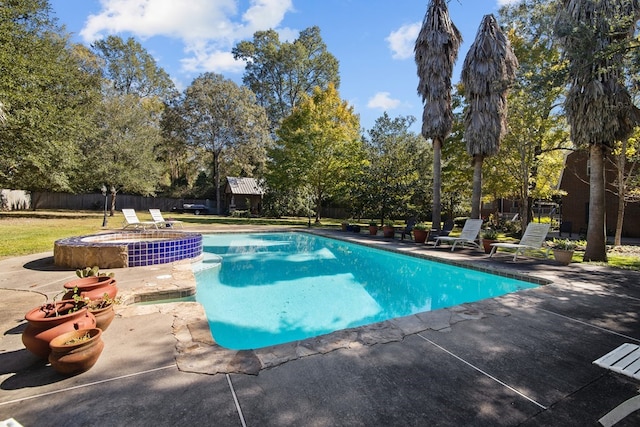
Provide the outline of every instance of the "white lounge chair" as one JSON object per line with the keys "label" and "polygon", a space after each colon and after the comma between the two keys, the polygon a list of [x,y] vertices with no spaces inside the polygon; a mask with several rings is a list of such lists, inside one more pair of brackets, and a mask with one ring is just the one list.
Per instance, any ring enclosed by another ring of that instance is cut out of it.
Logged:
{"label": "white lounge chair", "polygon": [[165,220],[162,215],[161,211],[158,209],[149,209],[149,213],[151,214],[153,221],[155,221],[158,225],[162,225],[170,227],[172,227],[179,224],[182,229],[183,226],[183,222],[181,221],[175,220],[169,219],[171,220]]}
{"label": "white lounge chair", "polygon": [[[492,257],[496,252],[498,248],[516,249],[513,259],[513,261],[516,261],[518,255],[522,254],[527,250],[538,250],[542,249],[551,224],[535,223],[529,223],[519,243],[491,243],[492,248],[489,257]],[[548,257],[550,249],[548,246],[546,249],[545,257]]]}
{"label": "white lounge chair", "polygon": [[[637,380],[640,379],[640,348],[637,344],[625,343],[596,360],[592,363],[601,367],[627,376]],[[612,426],[640,408],[640,394],[625,401],[599,419],[599,423],[606,427]]]}
{"label": "white lounge chair", "polygon": [[140,228],[144,230],[148,227],[154,226],[158,230],[158,224],[154,221],[140,221],[138,218],[134,209],[121,209],[124,216],[123,229],[127,229],[127,228],[131,227],[135,229],[140,229]]}
{"label": "white lounge chair", "polygon": [[459,236],[455,237],[449,236],[438,236],[434,242],[434,248],[441,242],[452,244],[451,251],[455,249],[456,245],[460,244],[463,246],[466,244],[470,244],[479,248],[477,241],[479,233],[482,226],[482,219],[467,219]]}

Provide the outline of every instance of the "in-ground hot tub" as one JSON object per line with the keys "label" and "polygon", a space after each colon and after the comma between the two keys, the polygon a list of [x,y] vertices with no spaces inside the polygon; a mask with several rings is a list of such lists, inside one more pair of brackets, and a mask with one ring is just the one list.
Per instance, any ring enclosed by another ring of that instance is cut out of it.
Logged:
{"label": "in-ground hot tub", "polygon": [[97,266],[102,269],[140,266],[167,263],[185,259],[199,257],[202,253],[202,234],[194,233],[170,231],[150,231],[130,231],[73,237],[57,240],[54,244],[54,265],[76,269],[87,267]]}

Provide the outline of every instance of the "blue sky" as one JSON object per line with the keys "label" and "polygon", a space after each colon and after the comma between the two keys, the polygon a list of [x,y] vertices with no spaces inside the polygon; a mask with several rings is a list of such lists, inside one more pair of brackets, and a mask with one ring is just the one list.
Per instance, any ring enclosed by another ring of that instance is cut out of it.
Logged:
{"label": "blue sky", "polygon": [[[50,0],[54,15],[76,41],[86,44],[111,34],[126,38],[135,37],[170,75],[181,91],[203,72],[216,72],[241,84],[244,64],[234,61],[230,52],[238,41],[252,38],[254,32],[272,28],[278,31],[282,40],[295,40],[299,31],[314,25],[318,26],[328,49],[339,60],[341,83],[339,89],[341,97],[352,105],[360,116],[362,128],[369,129],[385,111],[392,117],[412,115],[417,118],[414,130],[419,131],[422,105],[416,90],[417,78],[413,54],[413,45],[426,11],[428,0],[140,0]],[[463,35],[463,41],[452,80],[459,81],[462,64],[484,14],[497,13],[500,6],[518,0],[450,0],[449,7],[451,18]]]}

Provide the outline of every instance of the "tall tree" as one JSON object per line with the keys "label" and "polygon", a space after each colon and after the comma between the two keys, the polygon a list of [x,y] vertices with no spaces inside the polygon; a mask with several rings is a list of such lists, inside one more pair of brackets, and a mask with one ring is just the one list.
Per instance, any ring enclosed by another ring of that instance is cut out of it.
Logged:
{"label": "tall tree", "polygon": [[415,59],[419,79],[418,92],[422,97],[424,105],[422,121],[422,135],[427,139],[431,139],[433,147],[433,199],[432,218],[433,228],[439,231],[441,223],[441,152],[444,141],[452,129],[453,115],[451,105],[451,94],[452,88],[451,79],[454,65],[462,39],[461,34],[452,22],[449,16],[446,0],[431,0],[415,45]]}
{"label": "tall tree", "polygon": [[92,46],[94,50],[104,61],[104,75],[114,90],[118,93],[127,95],[131,94],[143,98],[154,98],[165,101],[176,95],[174,84],[165,70],[158,66],[153,56],[149,54],[143,46],[133,38],[129,38],[125,41],[117,36],[110,35],[106,38],[95,42]]}
{"label": "tall tree", "polygon": [[157,161],[154,149],[161,140],[160,130],[149,122],[153,120],[149,112],[135,95],[113,94],[104,98],[96,118],[98,133],[83,145],[84,155],[84,191],[92,191],[104,184],[111,190],[111,216],[116,208],[116,194],[121,191],[148,196],[154,195],[162,175],[161,164]]}
{"label": "tall tree", "polygon": [[201,148],[210,155],[216,195],[217,212],[221,212],[221,167],[228,158],[233,158],[238,162],[242,162],[244,175],[251,176],[265,162],[266,150],[270,142],[267,119],[264,109],[256,103],[255,95],[247,88],[241,87],[220,75],[212,73],[205,73],[194,80],[184,93],[183,107],[184,121],[187,140],[191,145]]}
{"label": "tall tree", "polygon": [[553,26],[557,3],[544,0],[523,0],[500,9],[500,20],[508,30],[507,35],[519,63],[514,85],[508,94],[509,112],[507,120],[509,132],[505,136],[501,144],[501,155],[492,157],[484,163],[492,172],[485,181],[497,197],[514,197],[518,199],[519,216],[523,231],[532,219],[533,198],[549,199],[554,193],[562,172],[564,150],[573,148],[568,135],[564,116],[558,108],[564,92],[565,69],[558,46],[553,37]]}
{"label": "tall tree", "polygon": [[0,67],[2,74],[0,81],[0,100],[4,105],[6,119],[4,125],[0,126],[0,186],[36,191],[73,191],[75,187],[75,172],[81,159],[78,143],[92,132],[91,114],[98,100],[99,80],[84,68],[75,48],[68,41],[68,36],[50,16],[50,8],[46,0],[17,0],[2,3],[0,10]]}
{"label": "tall tree", "polygon": [[[372,129],[368,131],[369,138],[365,141],[365,148],[368,162],[363,171],[358,189],[359,197],[366,212],[376,216],[380,219],[382,225],[387,218],[396,219],[402,215],[417,214],[411,205],[413,195],[417,192],[422,176],[420,167],[424,160],[430,156],[425,139],[408,130],[416,119],[412,116],[391,118],[385,113],[377,119]],[[420,212],[423,218],[424,212]]]}
{"label": "tall tree", "polygon": [[640,115],[624,85],[623,72],[623,55],[633,37],[640,14],[640,2],[635,0],[602,1],[590,0],[563,0],[557,16],[556,31],[564,49],[568,64],[570,86],[564,105],[567,118],[571,128],[571,138],[577,146],[590,147],[590,188],[587,245],[584,256],[585,261],[607,261],[606,247],[605,188],[604,157],[615,141],[626,139],[640,120]]}
{"label": "tall tree", "polygon": [[252,41],[242,41],[235,46],[232,51],[235,59],[240,59],[247,62],[242,82],[255,93],[259,104],[266,109],[272,131],[276,130],[284,116],[288,116],[304,95],[311,95],[316,86],[324,90],[328,88],[329,83],[333,83],[337,90],[339,83],[338,61],[327,49],[326,44],[322,41],[319,27],[313,26],[300,32],[299,37],[292,42],[281,42],[276,30],[260,31],[255,33]]}
{"label": "tall tree", "polygon": [[278,145],[270,154],[272,161],[267,182],[271,186],[285,188],[292,185],[298,188],[307,187],[315,204],[316,222],[320,222],[322,200],[345,191],[354,173],[360,170],[363,163],[362,146],[359,133],[359,118],[348,103],[340,99],[339,94],[332,83],[324,90],[317,86],[312,96],[304,96],[302,100],[289,116],[284,119],[278,133]]}
{"label": "tall tree", "polygon": [[507,38],[501,30],[494,15],[490,14],[484,16],[475,39],[464,61],[462,76],[467,107],[465,118],[465,138],[468,152],[473,158],[474,167],[471,218],[480,218],[482,186],[482,165],[485,157],[498,153],[500,141],[506,132],[507,100],[507,90],[514,80],[518,62]]}

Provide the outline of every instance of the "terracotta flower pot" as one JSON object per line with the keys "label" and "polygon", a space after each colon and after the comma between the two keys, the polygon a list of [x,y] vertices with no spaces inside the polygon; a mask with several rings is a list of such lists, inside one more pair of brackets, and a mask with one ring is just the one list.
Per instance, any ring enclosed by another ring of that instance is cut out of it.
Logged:
{"label": "terracotta flower pot", "polygon": [[497,240],[487,239],[483,238],[482,240],[483,248],[485,253],[488,254],[491,252],[492,248],[491,244],[497,242]]}
{"label": "terracotta flower pot", "polygon": [[383,226],[383,236],[386,238],[393,238],[395,235],[395,228],[392,226]]}
{"label": "terracotta flower pot", "polygon": [[[76,306],[74,300],[68,300],[57,302],[34,308],[25,315],[28,324],[22,335],[22,342],[29,351],[43,359],[47,359],[50,352],[49,342],[56,337],[64,333],[80,329],[94,328],[96,324],[95,317],[90,313],[86,307],[81,308],[76,311],[68,312]],[[57,309],[59,315],[55,316],[55,309]]]}
{"label": "terracotta flower pot", "polygon": [[64,295],[63,299],[71,299],[73,295],[73,290],[77,287],[79,296],[83,298],[88,298],[92,300],[97,300],[103,298],[105,293],[111,298],[115,298],[118,291],[116,279],[108,276],[91,276],[70,281],[64,284],[64,288],[70,290]]}
{"label": "terracotta flower pot", "polygon": [[372,235],[377,235],[378,231],[378,227],[376,226],[369,226],[369,234]]}
{"label": "terracotta flower pot", "polygon": [[[93,328],[89,329],[82,329],[65,333],[54,338],[50,343],[51,352],[48,359],[54,369],[58,372],[67,375],[75,375],[89,370],[97,361],[104,347],[104,343],[101,338],[102,330],[98,328]],[[81,337],[89,336],[85,339],[81,339]]]}
{"label": "terracotta flower pot", "polygon": [[425,243],[427,239],[429,232],[428,230],[416,229],[414,228],[412,232],[413,232],[414,236],[414,241],[417,243]]}
{"label": "terracotta flower pot", "polygon": [[95,309],[89,309],[89,312],[95,316],[96,322],[96,327],[104,331],[107,329],[115,317],[115,313],[114,309],[113,304],[109,304],[109,305],[103,308]]}

